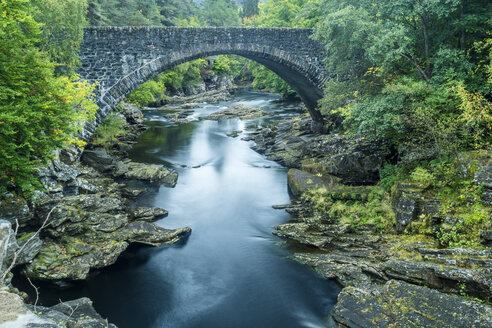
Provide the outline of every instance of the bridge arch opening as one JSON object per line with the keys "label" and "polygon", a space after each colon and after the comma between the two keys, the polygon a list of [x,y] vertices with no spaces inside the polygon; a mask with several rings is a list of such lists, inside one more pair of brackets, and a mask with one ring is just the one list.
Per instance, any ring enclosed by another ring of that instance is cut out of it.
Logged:
{"label": "bridge arch opening", "polygon": [[161,73],[180,64],[200,58],[218,55],[237,55],[260,63],[275,73],[289,84],[305,104],[314,122],[323,123],[323,117],[317,109],[317,101],[323,96],[323,87],[328,77],[322,60],[323,48],[310,39],[311,30],[305,29],[271,28],[116,28],[92,28],[86,29],[82,46],[81,60],[82,64],[80,71],[81,78],[99,83],[96,95],[99,107],[95,122],[87,125],[82,138],[87,140],[95,129],[117,104],[123,100],[141,84]]}

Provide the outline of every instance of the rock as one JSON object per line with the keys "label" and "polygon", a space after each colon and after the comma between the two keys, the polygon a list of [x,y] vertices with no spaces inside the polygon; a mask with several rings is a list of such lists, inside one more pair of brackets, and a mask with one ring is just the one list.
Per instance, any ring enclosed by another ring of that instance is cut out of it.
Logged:
{"label": "rock", "polygon": [[142,124],[145,120],[141,110],[140,109],[140,108],[132,104],[128,103],[124,103],[123,108],[123,115],[127,123],[128,123],[132,125],[138,124]]}
{"label": "rock", "polygon": [[4,290],[0,290],[0,327],[10,327],[14,328],[17,327],[39,327],[52,328],[66,327],[57,325],[54,322],[42,319],[29,310],[24,303],[20,296],[8,292]]}
{"label": "rock", "polygon": [[466,269],[453,266],[430,263],[421,263],[413,261],[393,260],[384,263],[384,272],[388,277],[430,287],[446,293],[462,294],[463,293],[470,296],[479,298],[488,302],[492,302],[492,276],[486,272],[488,269]]}
{"label": "rock", "polygon": [[485,246],[491,246],[492,244],[492,229],[490,230],[484,230],[480,232],[480,237],[481,243]]}
{"label": "rock", "polygon": [[[66,316],[67,325],[68,327],[93,328],[116,328],[116,326],[112,324],[108,324],[107,320],[105,320],[96,312],[90,299],[86,297],[61,303],[51,307],[47,312],[41,312],[41,316],[47,317],[52,316],[55,311],[62,315]],[[64,322],[61,319],[59,323]]]}
{"label": "rock", "polygon": [[20,198],[8,198],[0,201],[0,220],[5,220],[9,222],[13,225],[15,225],[17,220],[20,226],[23,227],[29,225],[33,217],[33,215],[27,203],[24,199]]}
{"label": "rock", "polygon": [[184,123],[189,121],[186,118],[194,113],[194,110],[183,110],[179,111],[176,111],[169,113],[163,116],[170,119],[174,122],[180,122]]}
{"label": "rock", "polygon": [[229,133],[227,133],[227,136],[235,138],[239,136],[241,133],[241,131],[236,131],[238,130],[234,131],[233,131]]}
{"label": "rock", "polygon": [[7,249],[9,245],[11,234],[11,225],[10,221],[0,220],[0,275],[2,274],[2,270],[1,270],[4,264],[6,255],[7,255]]}
{"label": "rock", "polygon": [[17,240],[18,247],[21,248],[29,241],[29,243],[25,246],[23,250],[19,255],[17,261],[17,265],[25,264],[31,262],[39,253],[42,247],[43,243],[38,234],[33,237],[34,231],[29,233],[25,233],[20,236]]}
{"label": "rock", "polygon": [[202,120],[222,120],[237,117],[244,120],[256,118],[261,117],[268,114],[267,112],[258,107],[250,107],[243,105],[237,105],[235,106],[231,106],[229,110],[219,111],[204,117],[199,118]]}
{"label": "rock", "polygon": [[354,328],[377,327],[454,327],[458,328],[465,327],[492,327],[492,309],[485,305],[456,296],[444,294],[432,289],[413,285],[407,283],[391,280],[383,286],[364,289],[349,287],[343,289],[338,298],[338,302],[333,310],[331,315],[336,327]]}
{"label": "rock", "polygon": [[304,193],[311,190],[324,187],[326,188],[330,188],[337,185],[339,180],[333,176],[327,175],[321,177],[307,172],[296,169],[289,169],[287,176],[288,181],[287,181],[289,189],[294,197],[300,197]]}
{"label": "rock", "polygon": [[[70,301],[62,302],[49,308],[38,306],[27,306],[32,310],[36,312],[38,316],[53,323],[56,327],[79,328],[116,328],[116,326],[109,323],[98,314],[93,307],[92,301],[86,297]],[[29,327],[49,327],[43,325],[39,326],[30,325]]]}
{"label": "rock", "polygon": [[136,207],[133,211],[133,216],[134,220],[139,221],[145,221],[152,222],[160,219],[168,215],[168,211],[164,209],[162,209],[158,207]]}
{"label": "rock", "polygon": [[151,164],[151,165],[142,163],[127,161],[118,161],[116,164],[116,169],[114,173],[114,177],[123,177],[127,179],[131,179],[144,180],[148,181],[152,183],[158,183],[167,187],[173,187],[177,184],[178,174],[176,171],[167,169],[167,168],[161,165]]}
{"label": "rock", "polygon": [[232,99],[232,95],[228,89],[215,90],[202,92],[206,90],[203,89],[199,90],[194,90],[193,93],[200,92],[200,93],[185,97],[179,96],[174,96],[170,98],[166,99],[159,105],[168,104],[193,103],[216,103],[222,101],[226,101]]}
{"label": "rock", "polygon": [[[194,113],[194,110],[190,111],[187,109],[195,109],[200,107],[199,104],[195,103],[182,103],[184,104],[180,104],[173,106],[167,106],[159,108],[160,109],[167,110],[182,110],[176,113]],[[183,110],[180,109],[185,109]]]}
{"label": "rock", "polygon": [[418,204],[422,196],[422,189],[412,184],[406,183],[398,183],[395,190],[392,194],[392,206],[395,213],[396,221],[396,229],[398,233],[402,233],[407,226],[413,221],[417,219],[419,212],[419,208]]}
{"label": "rock", "polygon": [[147,222],[132,222],[125,227],[122,231],[118,232],[123,237],[119,237],[132,242],[154,246],[159,246],[173,244],[189,236],[191,229],[187,227],[171,230],[162,228]]}
{"label": "rock", "polygon": [[115,158],[107,153],[107,152],[103,147],[90,150],[88,149],[84,151],[81,158],[81,162],[86,165],[90,166],[96,169],[101,172],[110,172],[114,170],[116,162]]}
{"label": "rock", "polygon": [[128,216],[125,212],[126,206],[121,200],[111,197],[106,197],[102,194],[81,195],[70,197],[65,197],[63,203],[58,204],[51,216],[49,220],[50,224],[45,230],[50,236],[56,238],[68,234],[73,236],[82,234],[88,238],[96,238],[98,234],[113,232],[122,227],[128,222]]}
{"label": "rock", "polygon": [[74,179],[78,176],[84,172],[78,167],[73,165],[68,165],[62,162],[57,160],[53,160],[50,164],[37,170],[37,175],[42,179],[44,178],[56,180],[58,182],[66,182]]}
{"label": "rock", "polygon": [[314,232],[309,224],[303,223],[285,223],[275,227],[276,231],[272,232],[276,235],[282,238],[286,238],[292,240],[294,240],[301,244],[315,247],[322,248],[331,244],[333,237],[324,235],[322,232]]}
{"label": "rock", "polygon": [[58,280],[62,279],[77,280],[82,280],[87,278],[91,268],[101,268],[115,263],[120,254],[127,248],[128,243],[116,240],[110,240],[87,243],[80,239],[67,236],[62,238],[59,244],[52,242],[45,242],[38,256],[29,264],[23,270],[23,274],[30,278],[40,280]]}
{"label": "rock", "polygon": [[71,165],[79,161],[81,155],[83,151],[82,149],[75,144],[70,144],[70,145],[60,151],[59,155],[59,159],[64,163],[68,165]]}
{"label": "rock", "polygon": [[313,157],[320,157],[319,161],[323,168],[324,172],[338,177],[342,179],[342,183],[352,185],[358,185],[375,184],[379,179],[379,169],[382,165],[385,157],[378,142],[372,142],[356,136],[342,136],[336,135],[321,135],[313,139],[310,152]]}
{"label": "rock", "polygon": [[257,143],[252,149],[264,154],[270,159],[292,168],[299,168],[305,159],[317,164],[317,173],[336,176],[341,179],[340,183],[351,185],[368,185],[377,183],[379,179],[379,169],[385,160],[385,153],[380,142],[369,141],[359,136],[351,136],[334,134],[326,135],[313,134],[311,127],[311,118],[302,116],[278,122],[276,129],[264,128],[258,130],[249,137]]}
{"label": "rock", "polygon": [[91,183],[86,179],[81,178],[77,178],[74,180],[70,181],[64,185],[63,192],[65,196],[73,196],[81,194],[92,194],[102,192],[104,188],[101,186],[96,186]]}

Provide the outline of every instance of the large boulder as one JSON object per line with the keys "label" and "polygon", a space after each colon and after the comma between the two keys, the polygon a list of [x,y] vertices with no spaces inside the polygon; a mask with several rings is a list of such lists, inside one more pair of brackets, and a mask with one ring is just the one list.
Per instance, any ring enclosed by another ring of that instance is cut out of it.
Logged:
{"label": "large boulder", "polygon": [[335,327],[352,328],[379,327],[400,327],[404,328],[417,327],[452,327],[456,328],[469,327],[492,327],[492,308],[475,301],[465,299],[457,296],[444,294],[429,288],[417,286],[402,282],[390,280],[382,287],[362,288],[347,287],[343,289],[338,298],[338,302],[333,310],[331,315]]}
{"label": "large boulder", "polygon": [[127,122],[128,123],[133,125],[137,124],[141,124],[145,121],[144,117],[140,108],[134,105],[129,103],[125,103],[124,106],[123,114]]}
{"label": "large boulder", "polygon": [[114,177],[123,177],[127,179],[145,180],[153,183],[157,183],[167,187],[175,187],[178,178],[178,174],[176,171],[168,169],[162,165],[139,163],[126,160],[124,161],[118,161],[116,164],[116,169],[114,173]]}
{"label": "large boulder", "polygon": [[122,227],[128,222],[128,216],[125,212],[127,206],[120,199],[113,197],[106,197],[102,194],[91,194],[84,195],[65,197],[62,203],[58,204],[52,212],[46,232],[52,237],[59,237],[63,235],[79,235],[83,234],[86,238],[96,237],[100,234],[113,232]]}
{"label": "large boulder", "polygon": [[323,175],[316,175],[311,173],[296,169],[290,169],[287,175],[287,179],[289,189],[294,197],[300,197],[304,193],[311,190],[324,187],[329,188],[339,185],[339,179],[333,176],[327,174]]}
{"label": "large boulder", "polygon": [[380,143],[372,141],[359,137],[338,135],[322,135],[315,138],[310,143],[309,155],[313,158],[317,158],[322,166],[325,173],[333,175],[342,179],[342,183],[352,185],[358,185],[373,184],[379,182],[379,169],[382,165],[385,159],[385,155],[381,147]]}
{"label": "large boulder", "polygon": [[2,273],[1,270],[5,261],[5,258],[7,254],[7,249],[9,245],[11,234],[11,226],[10,222],[4,220],[0,220],[0,274]]}
{"label": "large boulder", "polygon": [[396,187],[392,194],[392,206],[395,213],[396,221],[396,229],[398,233],[402,233],[407,226],[418,218],[419,210],[419,203],[422,197],[422,189],[415,185],[407,183],[398,183]]}
{"label": "large boulder", "polygon": [[33,217],[32,211],[30,209],[26,201],[22,198],[6,198],[0,202],[0,220],[4,220],[9,222],[13,225],[15,225],[17,221],[21,227],[29,225]]}
{"label": "large boulder", "polygon": [[90,166],[101,172],[110,172],[114,170],[116,162],[115,158],[109,154],[107,152],[104,148],[100,147],[95,149],[87,150],[84,151],[81,158],[81,162],[86,165]]}
{"label": "large boulder", "polygon": [[23,301],[20,296],[8,292],[4,290],[0,290],[0,327],[11,327],[43,328],[116,328],[116,326],[109,323],[98,314],[93,307],[92,301],[87,298],[82,298],[70,301],[60,303],[49,308],[41,306],[26,305]]}
{"label": "large boulder", "polygon": [[41,307],[32,307],[37,313],[38,311],[40,317],[50,319],[62,327],[79,328],[77,327],[92,328],[116,328],[115,324],[110,324],[107,320],[102,318],[94,309],[92,301],[88,298],[84,297],[79,299],[60,303],[49,308]]}
{"label": "large boulder", "polygon": [[33,327],[60,328],[66,326],[60,326],[49,320],[42,319],[27,308],[20,296],[0,289],[0,327]]}
{"label": "large boulder", "polygon": [[87,278],[91,268],[100,268],[114,264],[119,256],[127,248],[128,243],[112,239],[87,242],[81,239],[70,237],[65,237],[58,242],[45,242],[38,256],[29,264],[23,269],[23,273],[28,277],[39,280],[58,280],[62,279],[77,280],[82,280]]}
{"label": "large boulder", "polygon": [[[487,272],[488,270],[479,267],[479,263],[473,263],[476,268],[471,268],[472,263],[468,263],[467,268],[460,268],[453,265],[448,265],[432,263],[423,263],[414,261],[396,260],[391,260],[384,263],[384,272],[388,277],[426,286],[448,293],[464,294],[491,302],[492,300],[492,277]],[[489,262],[485,267],[489,267],[491,263]],[[490,251],[486,256],[490,258]]]}

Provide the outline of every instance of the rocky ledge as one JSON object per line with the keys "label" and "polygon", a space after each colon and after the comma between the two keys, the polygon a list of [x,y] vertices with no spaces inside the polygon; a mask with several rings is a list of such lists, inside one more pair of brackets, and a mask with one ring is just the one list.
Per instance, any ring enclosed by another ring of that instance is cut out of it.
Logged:
{"label": "rocky ledge", "polygon": [[223,101],[232,100],[233,96],[231,92],[234,89],[224,88],[223,89],[207,91],[201,92],[201,93],[188,96],[174,96],[170,98],[164,100],[157,105],[178,104],[201,103],[215,103]]}
{"label": "rocky ledge", "polygon": [[7,327],[46,328],[71,328],[75,327],[94,328],[116,328],[115,324],[110,324],[107,320],[102,318],[95,310],[89,298],[82,298],[68,302],[64,302],[48,308],[47,307],[27,305],[23,302],[22,298],[16,294],[10,293],[4,288],[0,288],[0,327]]}
{"label": "rocky ledge", "polygon": [[[368,141],[361,137],[332,134],[320,135],[313,133],[308,117],[299,117],[292,120],[281,121],[276,127],[262,128],[250,134],[248,139],[256,142],[254,149],[290,168],[288,175],[288,186],[294,198],[290,205],[274,206],[290,213],[295,220],[275,227],[274,234],[285,240],[285,246],[292,251],[292,259],[310,266],[321,276],[327,279],[335,279],[344,287],[332,312],[331,323],[333,327],[492,327],[492,252],[489,248],[492,222],[490,195],[492,188],[492,155],[485,153],[462,154],[457,164],[464,177],[475,185],[473,198],[463,194],[463,202],[479,202],[482,209],[479,215],[484,217],[486,229],[480,232],[482,244],[477,248],[445,248],[433,237],[438,233],[466,233],[455,226],[465,220],[457,214],[442,215],[443,201],[427,193],[424,185],[405,182],[397,183],[389,197],[381,188],[372,186],[379,181],[379,169],[387,156],[381,143]],[[368,208],[372,210],[362,215],[360,211]],[[425,233],[412,233],[419,229]]]}
{"label": "rocky ledge", "polygon": [[219,111],[204,117],[199,118],[202,120],[221,120],[233,118],[239,118],[244,120],[256,118],[264,116],[268,114],[268,113],[258,107],[250,107],[240,104],[241,105],[230,106],[230,110]]}

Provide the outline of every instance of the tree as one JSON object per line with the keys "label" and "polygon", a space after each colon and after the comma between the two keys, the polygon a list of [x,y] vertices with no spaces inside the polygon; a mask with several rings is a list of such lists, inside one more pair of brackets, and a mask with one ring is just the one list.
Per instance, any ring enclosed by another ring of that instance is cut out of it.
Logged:
{"label": "tree", "polygon": [[43,36],[40,41],[39,48],[49,54],[51,60],[70,69],[76,68],[79,64],[78,55],[83,34],[83,28],[86,24],[87,0],[37,0],[32,2],[38,7],[35,18],[37,22],[41,23],[41,29]]}
{"label": "tree", "polygon": [[89,9],[88,16],[90,25],[97,26],[144,26],[161,25],[162,17],[156,2],[156,0],[89,0]]}
{"label": "tree", "polygon": [[[475,148],[489,144],[487,133],[490,129],[491,111],[490,103],[491,89],[487,79],[487,66],[483,64],[489,60],[482,47],[477,47],[487,36],[489,14],[492,10],[492,2],[483,0],[397,0],[393,1],[373,0],[323,0],[324,14],[317,24],[314,37],[325,46],[327,68],[333,75],[326,88],[322,111],[326,116],[339,112],[345,117],[345,127],[369,137],[383,138],[401,151],[419,148],[432,148],[435,154],[442,150],[443,141],[466,148]],[[460,126],[455,125],[458,121],[464,123]]]}
{"label": "tree", "polygon": [[37,44],[43,44],[42,38],[41,25],[34,20],[32,7],[29,0],[0,0],[0,79],[0,192],[5,191],[8,186],[16,185],[22,193],[30,193],[38,183],[32,174],[36,166],[44,163],[53,157],[52,151],[76,140],[73,136],[81,128],[83,123],[93,116],[98,107],[88,99],[92,89],[86,83],[78,82],[78,77],[54,76],[55,63],[50,62],[48,55],[37,48]]}
{"label": "tree", "polygon": [[201,13],[202,19],[204,23],[210,26],[239,26],[240,22],[237,5],[233,0],[205,0],[203,4],[203,8]]}
{"label": "tree", "polygon": [[259,12],[258,4],[258,0],[244,0],[243,7],[243,17],[250,17],[258,14]]}

